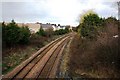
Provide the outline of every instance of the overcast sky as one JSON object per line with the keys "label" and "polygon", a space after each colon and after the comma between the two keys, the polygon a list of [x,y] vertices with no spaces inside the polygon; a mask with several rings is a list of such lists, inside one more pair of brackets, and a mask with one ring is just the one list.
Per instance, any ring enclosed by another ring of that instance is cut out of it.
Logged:
{"label": "overcast sky", "polygon": [[5,21],[10,22],[12,18],[13,19],[17,22],[35,22],[48,23],[52,23],[64,25],[71,25],[75,26],[79,24],[78,19],[80,15],[86,11],[91,9],[92,10],[97,13],[100,17],[108,17],[113,16],[117,18],[118,18],[118,11],[116,2],[120,0],[17,0],[19,1],[13,0],[5,0],[1,2],[0,3],[1,6],[2,4],[2,8],[0,5],[0,15],[2,15],[2,20],[0,17],[0,21]]}

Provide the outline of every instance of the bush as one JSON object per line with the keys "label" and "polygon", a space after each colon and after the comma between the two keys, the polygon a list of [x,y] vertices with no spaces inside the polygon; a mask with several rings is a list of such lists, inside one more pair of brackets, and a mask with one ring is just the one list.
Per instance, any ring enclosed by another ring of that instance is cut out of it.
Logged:
{"label": "bush", "polygon": [[13,19],[11,22],[12,23],[10,23],[6,25],[5,24],[3,21],[2,25],[2,40],[3,38],[2,42],[3,40],[3,45],[6,46],[10,47],[18,44],[25,44],[29,42],[30,32],[28,28],[23,26],[22,28],[18,27],[18,26],[14,21]]}
{"label": "bush", "polygon": [[42,26],[37,33],[38,35],[42,36],[46,36],[46,34],[44,30],[43,31]]}
{"label": "bush", "polygon": [[37,34],[31,34],[30,40],[30,44],[33,45],[33,46],[38,48],[38,49],[42,47],[43,45],[44,47],[44,43],[42,42],[46,41],[47,38],[42,36],[40,36]]}
{"label": "bush", "polygon": [[29,29],[26,25],[26,27],[22,26],[24,27],[20,28],[20,32],[19,37],[20,37],[19,42],[21,44],[27,44],[29,42],[29,38],[31,34]]}
{"label": "bush", "polygon": [[67,28],[63,29],[60,29],[55,31],[54,34],[57,35],[61,35],[69,32],[69,29]]}
{"label": "bush", "polygon": [[51,37],[54,33],[53,29],[51,28],[47,29],[45,32],[47,37]]}
{"label": "bush", "polygon": [[84,37],[90,39],[96,38],[96,37],[98,33],[97,32],[100,26],[101,27],[103,24],[103,20],[100,18],[99,17],[97,14],[93,13],[91,14],[90,14],[86,16],[84,16],[84,19],[82,23],[80,23],[78,27],[79,27],[78,30],[79,28],[79,32],[83,38]]}
{"label": "bush", "polygon": [[66,27],[65,29],[65,33],[68,33],[69,32],[69,28]]}
{"label": "bush", "polygon": [[3,22],[2,27],[2,36],[3,40],[5,43],[5,44],[9,46],[17,44],[19,41],[19,32],[20,28],[18,27],[14,21],[13,19],[12,22],[7,25],[6,26]]}

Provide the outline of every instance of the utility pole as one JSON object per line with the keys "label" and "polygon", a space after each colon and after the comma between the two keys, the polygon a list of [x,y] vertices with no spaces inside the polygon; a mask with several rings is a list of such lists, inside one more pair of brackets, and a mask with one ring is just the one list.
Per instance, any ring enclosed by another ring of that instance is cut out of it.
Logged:
{"label": "utility pole", "polygon": [[120,1],[116,3],[118,4],[118,20],[120,20]]}

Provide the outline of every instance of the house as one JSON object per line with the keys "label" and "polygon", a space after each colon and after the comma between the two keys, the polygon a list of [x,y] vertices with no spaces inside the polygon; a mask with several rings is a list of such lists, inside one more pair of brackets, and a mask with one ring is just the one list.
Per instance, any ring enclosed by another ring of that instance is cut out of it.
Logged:
{"label": "house", "polygon": [[31,33],[35,33],[38,32],[41,26],[40,24],[36,23],[18,23],[16,24],[20,27],[27,26],[29,29]]}
{"label": "house", "polygon": [[57,30],[61,29],[65,29],[65,26],[57,26]]}
{"label": "house", "polygon": [[58,25],[58,26],[55,24],[49,24],[51,23],[42,24],[42,23],[40,24],[43,29],[44,31],[45,29],[45,31],[49,29],[53,29],[53,31],[55,31],[61,29],[65,29],[67,27],[65,26]]}
{"label": "house", "polygon": [[[70,28],[70,26],[69,25],[65,26],[58,25],[58,27],[56,24],[52,24],[48,23],[45,24],[37,22],[35,23],[18,23],[16,24],[20,27],[27,26],[31,32],[31,33],[35,33],[38,32],[41,27],[44,29],[42,30],[48,31],[46,30],[51,30],[55,31],[61,29],[65,29],[66,27]],[[6,24],[8,24],[7,22]]]}
{"label": "house", "polygon": [[[24,26],[28,27],[31,33],[35,33],[38,32],[41,26],[40,24],[36,23],[15,23],[19,26],[17,27],[26,27]],[[5,23],[6,25],[10,23]]]}
{"label": "house", "polygon": [[54,31],[56,30],[56,26],[52,24],[48,23],[46,24],[41,24],[42,29],[46,31],[46,30],[51,29]]}
{"label": "house", "polygon": [[29,30],[34,33],[38,32],[41,26],[40,24],[36,23],[26,23],[25,26],[28,26]]}
{"label": "house", "polygon": [[58,26],[54,25],[52,26],[54,31],[58,30]]}

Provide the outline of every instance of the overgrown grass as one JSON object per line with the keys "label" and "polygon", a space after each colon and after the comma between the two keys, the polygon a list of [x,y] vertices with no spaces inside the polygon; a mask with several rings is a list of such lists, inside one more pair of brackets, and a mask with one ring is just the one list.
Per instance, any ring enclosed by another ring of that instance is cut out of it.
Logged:
{"label": "overgrown grass", "polygon": [[106,78],[119,77],[120,71],[119,66],[120,68],[120,61],[119,63],[120,56],[118,52],[118,47],[117,43],[116,43],[118,39],[114,40],[109,44],[106,45],[102,44],[97,44],[99,43],[94,41],[90,41],[79,39],[81,38],[77,35],[74,39],[71,45],[71,54],[70,67],[69,71],[71,76],[77,77],[81,77],[81,76],[85,77],[89,78],[87,77],[102,78]]}
{"label": "overgrown grass", "polygon": [[8,55],[6,52],[7,55],[3,56],[2,65],[2,71],[3,69],[2,73],[4,74],[10,71],[19,64],[26,59],[33,53],[36,52],[36,49],[31,46],[30,47],[24,46],[24,48],[20,47],[18,49],[17,47],[15,51],[15,49],[11,49]]}
{"label": "overgrown grass", "polygon": [[78,35],[77,34],[71,44],[71,59],[69,64],[70,68],[69,71],[71,76],[76,77],[85,77],[90,78],[88,77],[99,78],[120,78],[120,56],[119,51],[120,53],[120,47],[118,43],[118,41],[120,38],[120,37],[114,38],[113,36],[117,34],[117,35],[119,34],[118,25],[113,22],[109,23],[107,23],[103,31],[102,32],[100,31],[99,35],[96,40],[91,40],[83,39]]}
{"label": "overgrown grass", "polygon": [[12,70],[18,65],[22,62],[26,60],[28,58],[33,54],[39,50],[39,49],[47,44],[53,40],[59,37],[60,37],[60,35],[49,37],[44,37],[36,35],[32,35],[30,39],[30,43],[26,45],[19,45],[14,47],[3,49],[2,56],[2,74],[5,74],[11,71]]}

